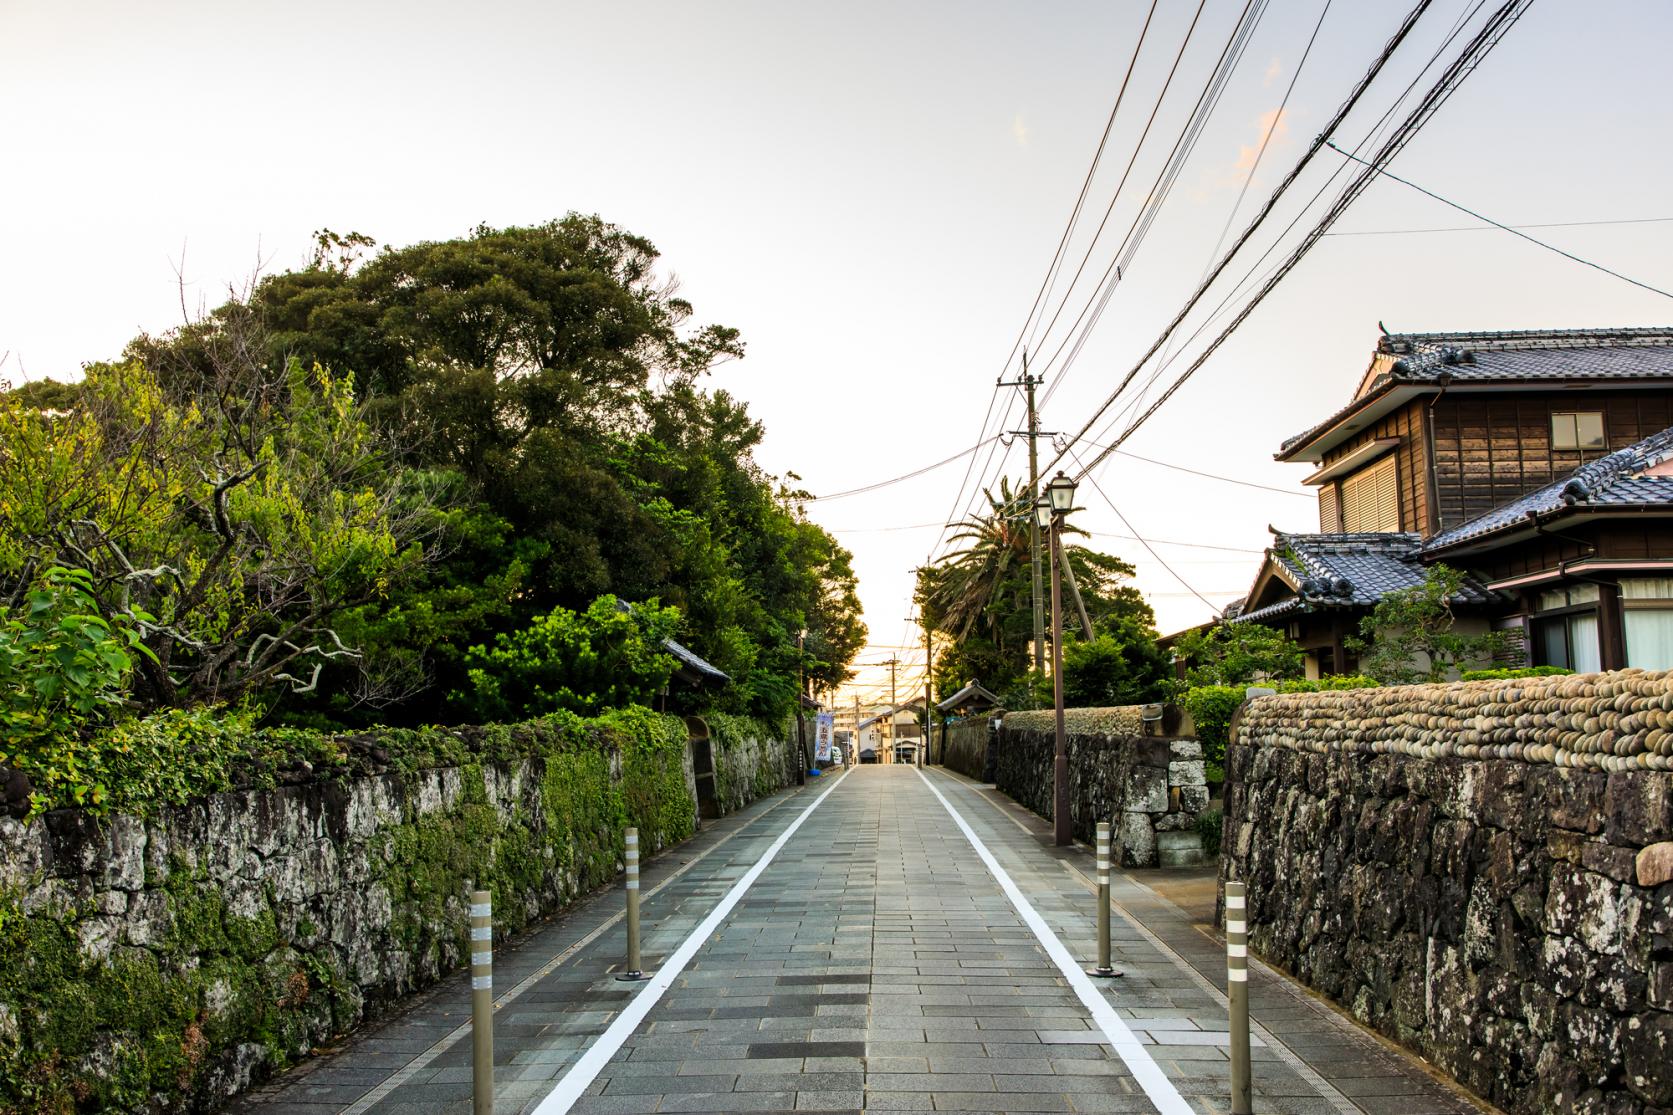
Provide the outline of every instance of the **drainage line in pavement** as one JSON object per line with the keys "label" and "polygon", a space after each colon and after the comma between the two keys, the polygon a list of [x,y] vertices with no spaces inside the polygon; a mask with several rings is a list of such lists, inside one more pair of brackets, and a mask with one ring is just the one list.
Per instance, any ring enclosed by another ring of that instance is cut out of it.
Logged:
{"label": "drainage line in pavement", "polygon": [[[341,1111],[339,1115],[364,1115],[370,1108],[409,1081],[438,1057],[470,1032],[471,1024],[467,1022],[452,1030],[380,1084]],[[617,913],[562,950],[538,969],[495,1000],[493,1005],[496,1012],[519,997],[584,948],[592,943],[623,920],[625,913]],[[770,815],[791,799],[786,795],[670,873],[666,878],[644,892],[643,898],[653,897],[687,873],[709,856]],[[602,892],[594,900],[603,901],[605,896]]]}
{"label": "drainage line in pavement", "polygon": [[922,771],[915,771],[941,803],[1069,984],[1152,1103],[1162,1115],[1195,1115],[1194,1111],[1092,981],[955,808]]}
{"label": "drainage line in pavement", "polygon": [[[1361,1115],[1362,1110],[1278,1037],[1252,1018],[1250,1031],[1276,1052],[1280,1059],[1318,1092],[1319,1096],[1343,1115]],[[1111,905],[1117,914],[1202,990],[1209,994],[1218,1004],[1226,1005],[1229,1001],[1221,990],[1134,915],[1119,901],[1112,898]],[[977,794],[977,800],[988,806],[1031,838],[1039,836],[986,795]],[[1093,890],[1096,884],[1068,859],[1059,859],[1061,867],[1083,887]],[[1132,876],[1123,874],[1123,878],[1148,892],[1160,902],[1167,901]],[[1253,968],[1269,978],[1284,980],[1256,959]],[[1320,1012],[1321,1016],[1337,1022],[1333,1014]],[[964,787],[966,782],[959,780],[954,783]]]}
{"label": "drainage line in pavement", "polygon": [[531,1115],[562,1115],[567,1112],[647,1015],[709,937],[718,929],[737,903],[806,820],[848,776],[846,772],[792,821],[760,858],[732,887],[709,914],[681,944],[645,986],[624,1008],[541,1102],[531,1109]]}

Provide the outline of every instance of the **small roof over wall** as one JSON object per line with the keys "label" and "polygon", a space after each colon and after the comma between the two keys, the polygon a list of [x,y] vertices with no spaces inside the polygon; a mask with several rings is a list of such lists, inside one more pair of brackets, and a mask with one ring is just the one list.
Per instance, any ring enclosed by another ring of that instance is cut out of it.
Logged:
{"label": "small roof over wall", "polygon": [[936,705],[937,710],[943,714],[956,713],[962,714],[983,711],[1000,706],[1000,698],[975,681],[971,681],[957,692]]}
{"label": "small roof over wall", "polygon": [[[728,675],[672,638],[665,638],[662,646],[675,660],[674,676],[688,684],[699,685],[706,683],[723,683],[730,680]],[[632,604],[618,598],[616,602],[618,611],[631,614],[634,609]]]}

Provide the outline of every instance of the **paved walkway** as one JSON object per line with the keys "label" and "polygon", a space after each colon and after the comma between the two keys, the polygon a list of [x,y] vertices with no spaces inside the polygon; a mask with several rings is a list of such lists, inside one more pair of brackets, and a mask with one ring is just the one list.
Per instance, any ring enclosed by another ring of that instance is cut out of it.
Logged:
{"label": "paved walkway", "polygon": [[[496,1111],[595,1113],[796,1111],[1221,1112],[1229,1110],[1223,946],[1134,875],[1118,875],[1113,957],[1124,978],[1095,984],[1080,971],[1095,954],[1091,861],[1083,849],[1051,849],[1046,825],[989,789],[939,769],[871,766],[769,800],[713,825],[645,870],[645,961],[660,976],[647,984],[619,983],[621,894],[602,896],[496,956]],[[1360,1031],[1287,981],[1252,963],[1256,1112],[1426,1115],[1481,1110],[1423,1074],[1412,1059]],[[271,1115],[470,1112],[468,993],[455,977],[393,1019],[237,1102],[233,1110]]]}

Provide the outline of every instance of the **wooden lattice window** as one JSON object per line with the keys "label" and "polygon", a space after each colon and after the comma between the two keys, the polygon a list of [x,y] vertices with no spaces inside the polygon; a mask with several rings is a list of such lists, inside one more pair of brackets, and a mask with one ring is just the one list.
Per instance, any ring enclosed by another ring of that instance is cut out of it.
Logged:
{"label": "wooden lattice window", "polygon": [[1400,518],[1397,461],[1391,456],[1344,479],[1342,483],[1341,502],[1342,529],[1349,532],[1392,532],[1400,530]]}

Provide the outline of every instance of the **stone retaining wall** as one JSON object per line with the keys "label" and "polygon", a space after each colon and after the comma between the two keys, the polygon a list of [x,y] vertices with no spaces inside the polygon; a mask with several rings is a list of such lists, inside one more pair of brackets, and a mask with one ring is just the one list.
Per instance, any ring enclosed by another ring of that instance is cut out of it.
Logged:
{"label": "stone retaining wall", "polygon": [[[497,939],[616,879],[626,825],[638,826],[648,852],[690,836],[695,808],[683,725],[664,717],[656,739],[579,744],[559,738],[523,759],[324,781],[213,795],[148,818],[58,810],[28,823],[0,816],[0,1110],[206,1110],[461,966],[467,952],[469,882],[492,888]],[[781,763],[765,762],[734,779],[740,801],[786,783]],[[758,743],[752,754],[769,755],[784,748]]]}
{"label": "stone retaining wall", "polygon": [[[1139,706],[1127,708],[1067,710],[1066,717],[1070,771],[1070,799],[1074,836],[1092,843],[1099,820],[1112,823],[1117,861],[1124,866],[1143,867],[1192,863],[1201,859],[1201,839],[1196,830],[1196,818],[1209,802],[1202,747],[1195,739],[1146,735]],[[1042,817],[1053,817],[1054,718],[1050,710],[1005,715],[998,747],[996,787]],[[1177,723],[1177,714],[1170,710],[1165,726]]]}
{"label": "stone retaining wall", "polygon": [[991,780],[993,774],[988,768],[990,740],[993,734],[990,727],[991,718],[986,715],[943,724],[936,729],[936,746],[933,757],[940,764],[976,780],[986,782]]}
{"label": "stone retaining wall", "polygon": [[1673,675],[1625,671],[1613,674],[1270,696],[1246,704],[1228,754],[1223,870],[1249,883],[1250,943],[1263,958],[1292,972],[1378,1030],[1417,1051],[1477,1093],[1510,1111],[1662,1115],[1673,1106],[1673,780],[1665,768],[1673,740]]}

